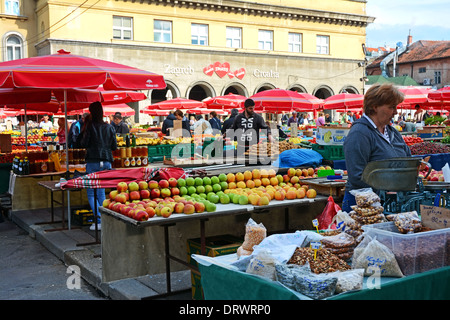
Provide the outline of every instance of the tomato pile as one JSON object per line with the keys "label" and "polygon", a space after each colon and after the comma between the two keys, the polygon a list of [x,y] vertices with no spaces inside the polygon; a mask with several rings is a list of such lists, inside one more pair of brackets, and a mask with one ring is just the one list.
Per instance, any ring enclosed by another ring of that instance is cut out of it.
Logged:
{"label": "tomato pile", "polygon": [[403,138],[406,144],[409,146],[413,145],[417,143],[422,143],[423,141],[423,139],[419,137],[407,136],[403,136]]}

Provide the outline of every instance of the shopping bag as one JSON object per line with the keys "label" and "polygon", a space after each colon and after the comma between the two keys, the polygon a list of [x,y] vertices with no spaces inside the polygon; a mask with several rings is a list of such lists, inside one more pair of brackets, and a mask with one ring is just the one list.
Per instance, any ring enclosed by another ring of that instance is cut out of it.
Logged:
{"label": "shopping bag", "polygon": [[323,211],[316,219],[318,220],[319,224],[318,229],[322,230],[329,229],[336,229],[336,225],[333,221],[334,216],[341,210],[340,206],[335,203],[333,197],[329,195],[328,201]]}

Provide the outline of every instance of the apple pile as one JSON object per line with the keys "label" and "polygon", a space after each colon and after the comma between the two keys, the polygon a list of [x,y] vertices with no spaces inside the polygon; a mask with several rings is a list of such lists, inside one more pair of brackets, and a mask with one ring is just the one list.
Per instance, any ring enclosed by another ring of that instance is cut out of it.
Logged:
{"label": "apple pile", "polygon": [[188,214],[205,212],[212,212],[216,210],[216,205],[204,199],[199,199],[199,201],[189,196],[183,197],[178,194],[178,182],[174,177],[168,180],[152,181],[148,182],[144,181],[125,183],[127,182],[118,182],[116,190],[110,191],[108,199],[104,199],[103,206],[104,207],[138,221],[146,221],[155,216],[159,216],[167,218],[173,213]]}
{"label": "apple pile", "polygon": [[[438,181],[442,182],[445,181],[444,176],[442,170],[439,170],[431,169],[430,175],[428,176],[426,180],[429,181]],[[419,175],[417,175],[423,179],[424,179],[428,171],[428,168],[425,168],[425,170],[419,171]]]}

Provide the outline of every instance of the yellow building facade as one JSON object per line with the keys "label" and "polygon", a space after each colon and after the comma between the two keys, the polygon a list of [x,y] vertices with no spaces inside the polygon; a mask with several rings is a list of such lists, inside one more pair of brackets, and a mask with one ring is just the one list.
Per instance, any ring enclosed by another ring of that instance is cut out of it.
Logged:
{"label": "yellow building facade", "polygon": [[[0,31],[2,35],[3,61],[15,56],[6,53],[8,34],[20,34],[22,42],[22,57],[51,54],[61,49],[77,54],[122,63],[163,75],[168,85],[167,89],[149,93],[149,99],[133,107],[139,108],[172,97],[184,97],[198,100],[232,92],[246,96],[250,96],[259,91],[272,88],[290,89],[313,94],[322,99],[342,91],[362,93],[363,89],[364,55],[361,45],[365,43],[365,28],[375,19],[366,15],[366,0],[265,0],[261,1],[209,0],[186,1],[176,0],[144,0],[140,1],[98,0],[73,1],[67,0],[2,0],[1,17],[3,21]],[[19,14],[11,13],[11,4],[19,8]]]}

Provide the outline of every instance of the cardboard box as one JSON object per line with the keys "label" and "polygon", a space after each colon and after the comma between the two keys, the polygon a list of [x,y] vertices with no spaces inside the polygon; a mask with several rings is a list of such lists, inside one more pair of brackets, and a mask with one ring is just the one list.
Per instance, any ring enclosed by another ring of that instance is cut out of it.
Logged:
{"label": "cardboard box", "polygon": [[[230,235],[221,235],[209,237],[205,239],[205,253],[207,256],[214,257],[221,255],[225,255],[229,254],[236,253],[237,249],[242,245],[243,239]],[[201,238],[197,238],[193,239],[187,239],[187,247],[188,263],[197,268],[198,264],[194,259],[190,258],[192,254],[201,254]],[[204,298],[203,292],[201,284],[201,275],[197,272],[191,271],[192,296],[193,300],[203,300]]]}
{"label": "cardboard box", "polygon": [[446,126],[425,126],[421,128],[423,129],[418,129],[417,132],[417,136],[421,138],[439,138],[443,137],[443,131],[445,127]]}
{"label": "cardboard box", "polygon": [[[219,235],[217,236],[207,237],[205,240],[205,253],[207,256],[214,257],[221,255],[225,255],[235,253],[244,240],[231,235]],[[197,238],[193,239],[187,239],[187,247],[188,263],[197,268],[197,262],[193,259],[191,257],[192,254],[201,254],[201,238]]]}
{"label": "cardboard box", "polygon": [[343,145],[344,141],[350,130],[350,128],[346,127],[318,127],[316,135],[316,140],[317,144],[324,145]]}

